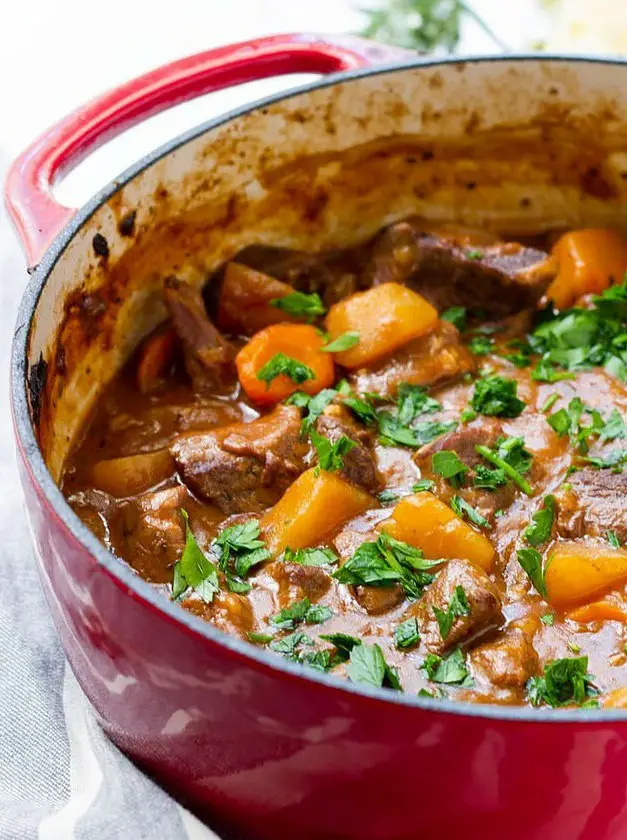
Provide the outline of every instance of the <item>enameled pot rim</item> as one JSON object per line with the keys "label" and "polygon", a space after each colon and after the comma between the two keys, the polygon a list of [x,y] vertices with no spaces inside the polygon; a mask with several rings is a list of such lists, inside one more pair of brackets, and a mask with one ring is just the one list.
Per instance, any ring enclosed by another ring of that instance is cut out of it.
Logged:
{"label": "enameled pot rim", "polygon": [[476,704],[445,699],[431,699],[380,688],[370,688],[287,661],[278,655],[224,632],[165,598],[155,587],[141,578],[125,563],[108,551],[71,508],[46,467],[31,420],[27,396],[27,356],[30,327],[43,288],[53,268],[78,231],[87,223],[95,212],[120,189],[149,166],[199,136],[245,114],[303,93],[368,76],[460,63],[551,62],[627,65],[627,60],[608,56],[533,54],[509,54],[494,56],[471,56],[435,59],[422,59],[330,74],[308,84],[288,89],[237,108],[188,130],[144,156],[95,194],[60,232],[32,272],[20,304],[12,342],[11,363],[11,400],[17,440],[32,476],[56,516],[80,544],[111,577],[162,614],[188,631],[241,657],[243,665],[252,662],[282,676],[324,685],[331,690],[390,705],[402,705],[435,712],[522,723],[603,723],[627,720],[627,712],[620,710],[554,710],[492,704]]}

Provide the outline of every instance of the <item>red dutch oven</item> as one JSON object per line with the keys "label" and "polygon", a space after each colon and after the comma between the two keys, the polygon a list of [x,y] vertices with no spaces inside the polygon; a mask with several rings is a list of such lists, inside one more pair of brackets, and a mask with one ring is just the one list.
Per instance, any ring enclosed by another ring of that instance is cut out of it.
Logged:
{"label": "red dutch oven", "polygon": [[[366,42],[298,35],[273,37],[219,49],[173,63],[112,91],[75,112],[41,137],[14,163],[6,184],[6,200],[32,268],[16,326],[12,362],[12,404],[21,476],[43,587],[70,664],[107,734],[124,751],[202,817],[253,838],[396,840],[467,837],[485,840],[623,840],[627,835],[627,715],[618,711],[550,711],[437,701],[357,686],[292,664],[215,629],[171,603],[104,547],[69,508],[57,485],[67,453],[99,392],[144,335],[165,317],[159,297],[160,278],[173,272],[199,285],[225,259],[251,242],[310,249],[352,244],[408,213],[516,234],[587,225],[627,225],[627,65],[619,61],[547,57],[514,57],[424,61],[408,54],[390,65],[390,52]],[[99,143],[149,115],[191,97],[249,80],[292,72],[332,73],[313,84],[255,103],[184,134],[140,161],[77,211],[61,207],[52,196],[53,181]]]}

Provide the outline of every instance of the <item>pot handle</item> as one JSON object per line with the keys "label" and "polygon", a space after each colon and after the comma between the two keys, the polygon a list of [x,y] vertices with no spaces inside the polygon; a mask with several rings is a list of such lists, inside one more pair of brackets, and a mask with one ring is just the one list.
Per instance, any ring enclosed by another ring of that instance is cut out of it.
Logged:
{"label": "pot handle", "polygon": [[387,47],[353,36],[324,36],[309,34],[283,34],[220,47],[172,62],[125,83],[78,108],[44,133],[17,158],[9,170],[5,185],[6,204],[24,248],[29,265],[35,265],[56,236],[77,211],[63,206],[53,198],[52,188],[59,177],[68,172],[98,146],[144,119],[175,105],[210,92],[258,79],[290,73],[327,73],[362,68],[375,63],[411,56],[410,52]]}

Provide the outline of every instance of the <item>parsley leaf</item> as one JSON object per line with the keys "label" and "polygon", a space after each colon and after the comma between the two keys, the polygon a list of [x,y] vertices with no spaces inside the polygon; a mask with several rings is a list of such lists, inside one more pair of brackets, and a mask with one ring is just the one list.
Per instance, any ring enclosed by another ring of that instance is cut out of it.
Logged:
{"label": "parsley leaf", "polygon": [[424,669],[430,681],[442,684],[456,684],[468,687],[472,684],[463,653],[460,648],[456,648],[446,657],[442,657],[436,654],[428,654],[421,667]]}
{"label": "parsley leaf", "polygon": [[550,537],[555,515],[555,499],[552,495],[548,495],[544,499],[542,508],[532,515],[532,523],[525,530],[523,534],[524,538],[532,545],[537,547],[548,541]]}
{"label": "parsley leaf", "polygon": [[600,440],[604,441],[609,440],[622,439],[627,438],[627,424],[621,414],[617,409],[613,409],[604,425],[604,427],[600,434]]}
{"label": "parsley leaf", "polygon": [[386,506],[393,504],[397,502],[399,498],[398,494],[391,490],[384,490],[378,494],[377,498],[380,504]]}
{"label": "parsley leaf", "polygon": [[544,573],[542,566],[542,555],[534,548],[523,548],[517,551],[517,560],[528,576],[537,592],[545,599],[547,594]]}
{"label": "parsley leaf", "polygon": [[175,564],[172,591],[172,599],[179,600],[185,593],[190,588],[197,592],[205,603],[210,603],[220,588],[216,566],[206,556],[199,547],[189,524],[189,516],[185,510],[180,510],[185,524],[185,546],[180,560]]}
{"label": "parsley leaf", "polygon": [[464,476],[468,471],[468,467],[462,462],[454,451],[450,450],[442,450],[433,454],[432,459],[432,469],[434,473],[442,476],[443,478],[448,479],[452,487],[457,488],[461,487],[464,482]]}
{"label": "parsley leaf", "polygon": [[298,624],[304,622],[308,624],[315,624],[322,623],[332,617],[333,611],[328,606],[312,604],[308,598],[304,598],[283,609],[277,614],[269,618],[270,623],[279,630],[294,630]]}
{"label": "parsley leaf", "polygon": [[349,452],[356,447],[356,443],[343,434],[338,440],[333,443],[326,437],[318,433],[315,429],[311,429],[309,433],[312,442],[317,451],[319,462],[319,467],[324,470],[330,472],[342,470],[344,463],[344,456]]}
{"label": "parsley leaf", "polygon": [[368,645],[360,644],[355,646],[350,650],[349,662],[346,668],[347,675],[351,681],[376,687],[386,686],[396,690],[402,690],[396,670],[387,664],[381,649],[378,644]]}
{"label": "parsley leaf", "polygon": [[286,547],[283,557],[284,563],[294,563],[306,566],[319,566],[321,567],[335,565],[338,561],[338,557],[332,549],[327,547],[311,548],[302,548],[295,551],[288,547]]}
{"label": "parsley leaf", "polygon": [[403,425],[408,425],[420,415],[427,413],[431,413],[440,409],[441,405],[438,401],[429,396],[426,388],[405,383],[401,383],[398,388],[397,401],[397,412],[396,416],[399,422]]}
{"label": "parsley leaf", "polygon": [[408,649],[418,644],[420,640],[418,629],[417,619],[413,617],[406,620],[397,626],[394,633],[395,646],[400,649]]}
{"label": "parsley leaf", "polygon": [[484,356],[489,354],[493,351],[495,343],[493,339],[487,336],[480,336],[473,336],[468,342],[467,346],[472,353],[477,356]]}
{"label": "parsley leaf", "polygon": [[360,340],[360,334],[355,331],[347,331],[321,348],[323,352],[338,353],[349,349],[357,345]]}
{"label": "parsley leaf", "polygon": [[441,319],[445,320],[454,325],[460,332],[464,331],[466,325],[467,311],[465,307],[459,306],[453,306],[445,311],[440,315]]}
{"label": "parsley leaf", "polygon": [[616,533],[612,530],[608,530],[606,533],[606,536],[609,543],[613,548],[620,548],[621,544]]}
{"label": "parsley leaf", "polygon": [[543,675],[531,678],[526,685],[529,699],[534,706],[545,704],[555,708],[573,703],[580,706],[584,705],[591,706],[596,704],[590,700],[598,695],[598,691],[593,684],[591,675],[587,673],[588,663],[588,656],[557,659],[545,665]]}
{"label": "parsley leaf", "polygon": [[372,404],[372,402],[367,396],[359,397],[350,394],[345,396],[342,402],[357,416],[360,421],[366,425],[375,425],[378,421],[377,414]]}
{"label": "parsley leaf", "polygon": [[396,582],[400,582],[408,596],[415,599],[420,595],[425,586],[432,582],[434,576],[427,571],[442,562],[425,560],[422,551],[393,538],[383,531],[374,542],[364,542],[346,562],[333,573],[333,577],[341,583],[355,585],[389,586]]}
{"label": "parsley leaf", "polygon": [[548,626],[554,626],[555,616],[553,613],[548,613],[540,616],[540,621],[544,624]]}
{"label": "parsley leaf", "polygon": [[476,381],[471,402],[472,408],[483,415],[515,418],[525,409],[525,403],[517,397],[517,382],[513,380],[494,375],[484,377]]}
{"label": "parsley leaf", "polygon": [[311,294],[295,291],[280,298],[270,300],[271,305],[293,316],[303,316],[311,320],[326,313],[326,309],[318,293],[311,293]]}
{"label": "parsley leaf", "polygon": [[300,384],[308,380],[315,379],[315,374],[313,370],[305,364],[282,353],[278,353],[263,365],[257,373],[257,379],[266,382],[268,389],[272,380],[281,375],[286,375],[296,383]]}
{"label": "parsley leaf", "polygon": [[436,486],[434,481],[430,479],[421,479],[412,486],[412,492],[415,493],[428,491],[432,491]]}
{"label": "parsley leaf", "polygon": [[520,437],[514,438],[497,439],[497,446],[495,450],[484,445],[476,444],[474,449],[485,459],[504,472],[506,476],[516,483],[526,495],[531,496],[533,491],[530,485],[522,475],[530,470],[533,456],[524,448],[524,439]]}
{"label": "parsley leaf", "polygon": [[249,591],[250,585],[243,580],[247,575],[252,567],[270,558],[270,553],[266,548],[263,540],[259,539],[260,533],[259,523],[255,519],[225,528],[217,537],[213,544],[220,549],[219,565],[227,580],[227,584],[232,591],[243,593]]}
{"label": "parsley leaf", "polygon": [[347,661],[351,651],[354,647],[362,644],[360,639],[344,633],[336,633],[332,634],[321,634],[319,638],[330,642],[335,646],[339,660],[342,661]]}
{"label": "parsley leaf", "polygon": [[280,654],[290,661],[299,661],[300,649],[302,645],[312,646],[313,642],[307,634],[301,631],[297,631],[287,636],[271,641],[269,645],[270,649]]}
{"label": "parsley leaf", "polygon": [[481,250],[475,249],[471,249],[467,251],[465,255],[467,259],[472,260],[481,260],[484,256],[484,252]]}
{"label": "parsley leaf", "polygon": [[465,591],[462,586],[458,585],[455,589],[446,611],[436,606],[433,607],[433,612],[438,624],[442,640],[448,638],[456,617],[462,617],[470,615],[470,608]]}
{"label": "parsley leaf", "polygon": [[309,397],[306,404],[307,414],[301,423],[302,433],[307,434],[314,426],[316,422],[330,403],[337,397],[337,392],[333,389],[321,389],[314,397]]}
{"label": "parsley leaf", "polygon": [[475,470],[475,475],[473,479],[473,486],[482,489],[492,491],[507,483],[507,477],[503,469],[499,468],[491,469],[479,464]]}
{"label": "parsley leaf", "polygon": [[460,518],[464,519],[464,517],[477,526],[489,528],[491,527],[489,521],[461,497],[457,495],[454,495],[451,501],[451,508]]}

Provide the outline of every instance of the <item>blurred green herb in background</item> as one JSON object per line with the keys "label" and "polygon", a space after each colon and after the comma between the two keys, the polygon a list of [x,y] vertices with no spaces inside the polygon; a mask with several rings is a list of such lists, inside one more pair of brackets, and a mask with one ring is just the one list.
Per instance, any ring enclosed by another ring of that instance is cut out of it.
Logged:
{"label": "blurred green herb in background", "polygon": [[428,52],[439,51],[449,53],[454,51],[460,40],[461,23],[465,17],[473,19],[503,51],[507,51],[506,47],[467,3],[462,0],[387,0],[374,9],[361,9],[368,18],[368,23],[360,34],[380,42],[405,48]]}

